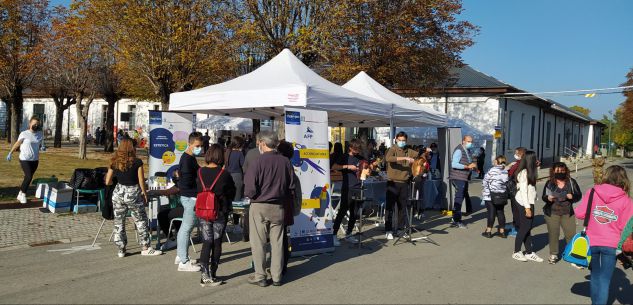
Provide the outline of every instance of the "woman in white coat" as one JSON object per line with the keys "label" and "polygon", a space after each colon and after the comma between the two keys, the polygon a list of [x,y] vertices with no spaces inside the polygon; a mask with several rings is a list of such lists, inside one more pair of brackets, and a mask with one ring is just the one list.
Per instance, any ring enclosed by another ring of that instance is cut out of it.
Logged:
{"label": "woman in white coat", "polygon": [[[534,206],[537,196],[536,188],[537,172],[537,160],[535,151],[527,151],[521,160],[518,168],[513,178],[517,183],[517,192],[515,199],[519,206],[519,211],[517,234],[515,241],[515,248],[512,257],[516,260],[524,262],[528,261],[543,262],[543,259],[536,255],[532,248],[532,241],[531,230],[533,225],[534,213]],[[523,243],[525,247],[525,253],[520,250]]]}

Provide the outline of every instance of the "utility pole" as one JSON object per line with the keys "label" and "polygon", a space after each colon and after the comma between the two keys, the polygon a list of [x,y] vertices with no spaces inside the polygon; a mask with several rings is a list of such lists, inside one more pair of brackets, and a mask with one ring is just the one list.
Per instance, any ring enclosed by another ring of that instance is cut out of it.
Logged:
{"label": "utility pole", "polygon": [[611,111],[609,111],[610,116],[609,121],[609,130],[608,139],[607,156],[607,161],[610,155],[611,149],[611,133],[613,116],[613,112]]}

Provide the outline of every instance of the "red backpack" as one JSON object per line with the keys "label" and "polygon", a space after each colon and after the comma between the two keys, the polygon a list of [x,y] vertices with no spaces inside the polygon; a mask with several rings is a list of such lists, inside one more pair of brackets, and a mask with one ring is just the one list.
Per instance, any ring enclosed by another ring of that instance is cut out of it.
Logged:
{"label": "red backpack", "polygon": [[202,219],[209,221],[216,221],[220,207],[219,199],[216,195],[212,190],[218,180],[223,173],[225,168],[222,168],[209,188],[205,187],[201,174],[201,167],[198,172],[198,176],[200,181],[202,185],[202,192],[198,193],[196,199],[195,208],[195,212],[196,216]]}

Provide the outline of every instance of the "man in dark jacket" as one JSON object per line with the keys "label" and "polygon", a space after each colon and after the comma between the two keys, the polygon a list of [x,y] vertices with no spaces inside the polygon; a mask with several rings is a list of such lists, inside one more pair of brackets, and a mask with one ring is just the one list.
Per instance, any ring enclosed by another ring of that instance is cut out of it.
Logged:
{"label": "man in dark jacket", "polygon": [[452,226],[465,229],[466,227],[462,221],[461,205],[465,198],[465,197],[469,196],[468,189],[468,181],[472,170],[477,167],[473,160],[468,150],[472,147],[472,137],[468,135],[463,137],[463,142],[455,148],[452,157],[449,178],[455,189],[455,194],[453,206],[453,221]]}

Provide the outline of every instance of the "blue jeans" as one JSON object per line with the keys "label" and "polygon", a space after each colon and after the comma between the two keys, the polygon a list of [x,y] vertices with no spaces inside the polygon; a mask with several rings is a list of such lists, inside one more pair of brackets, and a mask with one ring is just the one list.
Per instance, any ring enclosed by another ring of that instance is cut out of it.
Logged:
{"label": "blue jeans", "polygon": [[590,293],[592,304],[606,304],[609,296],[610,283],[616,264],[616,249],[608,247],[591,247],[591,252],[592,256],[591,260],[590,289]]}
{"label": "blue jeans", "polygon": [[190,236],[196,220],[196,218],[194,210],[196,198],[194,197],[187,197],[181,196],[180,199],[184,210],[183,213],[183,220],[180,227],[178,231],[177,242],[177,254],[183,264],[190,260],[189,259],[188,254],[188,249],[190,240]]}
{"label": "blue jeans", "polygon": [[462,221],[462,214],[461,210],[462,204],[466,196],[469,196],[468,191],[468,181],[455,180],[451,180],[451,181],[455,187],[455,194],[453,208],[453,220],[456,224]]}

